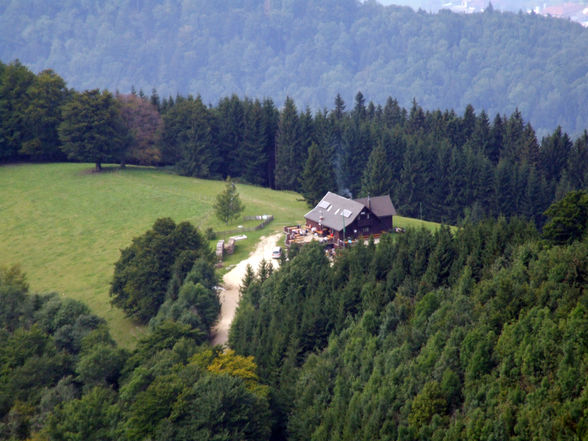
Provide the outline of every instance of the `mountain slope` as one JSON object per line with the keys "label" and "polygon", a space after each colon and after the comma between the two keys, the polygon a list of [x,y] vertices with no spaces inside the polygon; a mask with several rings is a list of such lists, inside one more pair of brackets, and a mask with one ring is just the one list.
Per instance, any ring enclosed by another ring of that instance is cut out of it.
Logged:
{"label": "mountain slope", "polygon": [[36,71],[50,67],[60,72],[71,86],[79,89],[99,87],[127,91],[134,85],[148,92],[154,87],[163,95],[182,93],[201,94],[205,102],[213,102],[232,93],[254,97],[270,96],[278,103],[291,95],[299,104],[319,108],[329,105],[338,92],[348,103],[359,89],[370,99],[382,104],[391,95],[406,107],[414,97],[425,108],[464,108],[468,103],[489,113],[511,113],[517,106],[527,117],[541,136],[559,125],[572,134],[579,134],[588,124],[588,116],[582,107],[588,96],[588,30],[571,22],[533,15],[489,11],[482,14],[459,15],[444,11],[432,15],[404,7],[382,6],[374,2],[358,3],[353,0],[310,2],[244,0],[229,2],[189,2],[182,5],[158,0],[144,2],[104,0],[87,4],[70,1],[51,3],[36,1],[4,0],[0,5],[0,57],[5,63],[17,58]]}

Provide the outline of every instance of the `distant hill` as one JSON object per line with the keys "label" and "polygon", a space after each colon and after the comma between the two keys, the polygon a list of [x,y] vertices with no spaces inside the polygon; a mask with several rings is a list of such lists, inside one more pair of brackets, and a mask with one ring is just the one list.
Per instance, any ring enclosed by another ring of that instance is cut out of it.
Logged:
{"label": "distant hill", "polygon": [[573,136],[581,133],[588,125],[588,30],[573,22],[530,14],[503,13],[492,10],[478,14],[460,15],[446,11],[430,14],[405,7],[383,6],[373,1],[362,3],[352,0],[295,1],[279,0],[255,0],[171,2],[160,0],[116,0],[47,2],[42,0],[0,0],[0,59],[6,63],[18,58],[36,72],[50,67],[60,73],[72,88],[81,89],[100,87],[127,92],[134,86],[148,94],[155,87],[161,96],[192,93],[212,103],[233,93],[261,98],[270,96],[280,105],[288,95],[301,105],[316,109],[331,106],[337,92],[349,103],[359,89],[368,100],[383,104],[389,95],[395,98],[407,108],[414,97],[425,109],[444,108],[464,109],[467,103],[493,114],[510,114],[517,108],[527,117],[541,137],[558,125]]}

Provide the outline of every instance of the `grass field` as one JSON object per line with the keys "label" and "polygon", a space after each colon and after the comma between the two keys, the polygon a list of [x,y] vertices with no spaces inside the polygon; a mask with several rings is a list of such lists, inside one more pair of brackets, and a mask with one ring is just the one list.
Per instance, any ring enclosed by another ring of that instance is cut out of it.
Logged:
{"label": "grass field", "polygon": [[[188,221],[202,229],[210,227],[217,231],[237,228],[239,221],[227,226],[216,219],[212,205],[216,195],[224,189],[224,182],[181,177],[157,169],[130,167],[122,170],[114,166],[101,173],[93,173],[93,164],[68,164],[5,165],[0,167],[0,265],[19,264],[26,273],[33,292],[57,292],[64,296],[83,301],[96,313],[108,321],[113,335],[122,346],[131,347],[144,329],[125,318],[120,310],[111,307],[108,293],[114,265],[120,255],[119,250],[129,245],[132,239],[148,230],[159,217],[171,217],[175,222]],[[298,194],[239,184],[238,190],[245,207],[244,215],[273,214],[275,220],[262,230],[246,233],[248,239],[238,242],[235,253],[226,259],[225,265],[234,264],[247,257],[262,235],[269,235],[285,226],[301,223],[308,208]],[[431,229],[439,228],[439,224],[395,216],[393,224],[407,228],[424,226]],[[253,226],[256,222],[250,221],[243,226]]]}
{"label": "grass field", "polygon": [[[148,230],[157,218],[170,217],[177,222],[186,220],[203,229],[210,226],[216,230],[235,229],[239,222],[227,226],[216,219],[212,206],[215,196],[225,187],[222,182],[181,177],[153,169],[129,167],[123,170],[114,167],[102,173],[93,173],[93,164],[65,164],[9,165],[0,167],[0,265],[19,264],[26,273],[33,292],[57,292],[62,295],[83,301],[96,313],[108,321],[114,337],[123,346],[130,347],[144,329],[124,317],[121,311],[110,306],[108,292],[114,264],[120,256],[119,250],[129,245],[132,239]],[[246,256],[261,236],[280,229],[285,225],[301,222],[308,208],[297,193],[282,192],[246,185],[238,185],[238,190],[245,207],[244,215],[274,214],[275,221],[262,230],[247,234],[248,239],[239,242],[234,255],[229,258],[227,264],[235,263]]]}
{"label": "grass field", "polygon": [[[399,216],[394,216],[393,221],[395,227],[401,227],[407,229],[411,228],[414,229],[418,229],[423,227],[428,230],[433,231],[437,230],[441,225],[439,223],[410,218]],[[457,227],[451,227],[452,231]]]}

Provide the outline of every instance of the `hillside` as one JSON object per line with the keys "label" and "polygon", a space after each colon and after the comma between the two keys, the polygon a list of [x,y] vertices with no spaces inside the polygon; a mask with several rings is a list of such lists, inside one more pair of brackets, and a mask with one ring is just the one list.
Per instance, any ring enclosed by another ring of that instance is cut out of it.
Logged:
{"label": "hillside", "polygon": [[560,234],[578,228],[575,243],[571,235],[554,236],[545,227],[542,239],[532,225],[516,219],[509,221],[502,219],[467,225],[452,235],[449,229],[410,231],[395,241],[386,236],[378,245],[356,246],[329,263],[319,248],[308,247],[269,278],[250,277],[230,332],[230,345],[238,354],[256,357],[261,381],[270,386],[274,440],[444,440],[448,441],[546,439],[576,440],[587,438],[588,362],[587,255],[588,197],[585,192],[576,192],[552,207]]}
{"label": "hillside", "polygon": [[[110,307],[108,292],[114,265],[120,256],[119,250],[129,245],[132,239],[148,230],[157,218],[170,217],[176,221],[188,221],[202,229],[212,227],[216,230],[235,228],[237,224],[223,225],[215,218],[212,206],[215,196],[225,187],[222,182],[186,178],[147,168],[130,168],[97,174],[91,172],[93,166],[86,164],[43,164],[43,165],[0,166],[0,210],[3,219],[0,229],[0,265],[20,264],[21,268],[27,275],[32,290],[38,292],[57,292],[67,297],[83,301],[98,315],[106,318],[116,339],[125,346],[129,346],[141,330],[124,318],[121,310]],[[247,185],[237,185],[240,196],[246,207],[244,215],[273,214],[276,220],[264,230],[250,234],[247,240],[240,243],[233,261],[245,257],[261,235],[285,225],[301,221],[307,208],[296,193],[280,192]]]}
{"label": "hillside", "polygon": [[325,108],[339,92],[348,103],[359,89],[374,102],[383,105],[388,95],[395,98],[407,108],[414,97],[425,109],[452,108],[460,112],[469,104],[486,111],[492,118],[496,113],[510,114],[517,108],[527,117],[541,137],[558,125],[574,136],[588,126],[588,117],[582,105],[587,101],[588,31],[576,23],[537,15],[494,12],[460,15],[446,11],[430,14],[405,7],[383,6],[378,3],[334,0],[313,1],[245,0],[226,2],[167,2],[152,0],[143,2],[104,0],[88,3],[5,0],[0,3],[0,60],[6,63],[18,58],[35,72],[49,68],[59,71],[70,87],[80,89],[100,87],[127,92],[134,86],[148,93],[155,87],[161,96],[199,94],[207,104],[234,93],[259,99],[270,96],[280,105],[288,95],[302,107]]}

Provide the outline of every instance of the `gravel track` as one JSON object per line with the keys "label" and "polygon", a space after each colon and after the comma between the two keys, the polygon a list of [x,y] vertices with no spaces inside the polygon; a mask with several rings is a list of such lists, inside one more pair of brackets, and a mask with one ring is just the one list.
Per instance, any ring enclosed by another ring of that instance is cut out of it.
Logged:
{"label": "gravel track", "polygon": [[278,233],[270,236],[262,236],[255,250],[251,253],[247,259],[241,261],[232,269],[223,276],[223,289],[220,294],[221,310],[219,318],[217,323],[212,330],[212,345],[226,345],[228,341],[228,337],[230,326],[234,317],[240,298],[239,287],[246,272],[246,268],[249,263],[256,272],[262,259],[271,262],[276,268],[278,263],[273,260],[271,256],[272,250],[275,246],[282,233]]}

